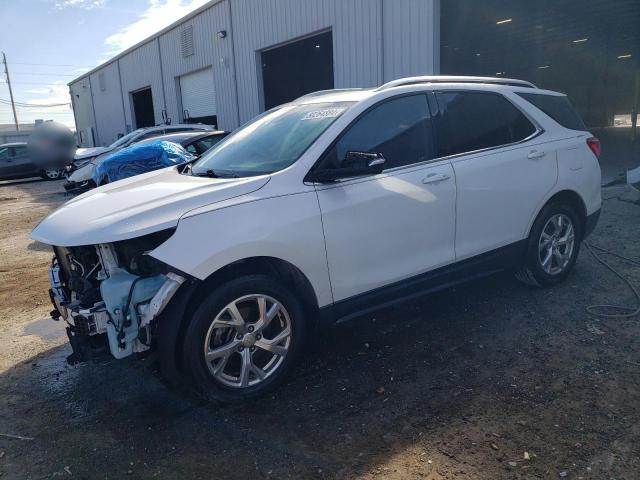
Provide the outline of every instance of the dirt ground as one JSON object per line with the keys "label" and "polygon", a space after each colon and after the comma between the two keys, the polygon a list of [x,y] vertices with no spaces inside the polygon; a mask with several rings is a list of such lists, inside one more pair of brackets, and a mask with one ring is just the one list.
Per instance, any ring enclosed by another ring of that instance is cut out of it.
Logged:
{"label": "dirt ground", "polygon": [[[99,479],[139,478],[291,479],[554,479],[638,479],[640,475],[640,319],[597,319],[586,313],[585,306],[595,303],[634,304],[634,297],[622,282],[601,266],[583,248],[575,270],[566,283],[551,290],[534,290],[521,285],[508,275],[500,275],[396,307],[337,327],[316,340],[289,382],[270,397],[246,405],[226,406],[202,403],[189,392],[167,390],[149,361],[107,361],[70,367],[63,361],[70,351],[60,324],[46,319],[50,310],[46,290],[50,252],[27,238],[30,231],[40,218],[63,201],[60,183],[26,182],[0,185],[0,479],[76,478]],[[624,186],[606,189],[602,218],[589,242],[640,260],[640,206],[630,201]],[[640,270],[613,257],[606,258],[640,286]]]}

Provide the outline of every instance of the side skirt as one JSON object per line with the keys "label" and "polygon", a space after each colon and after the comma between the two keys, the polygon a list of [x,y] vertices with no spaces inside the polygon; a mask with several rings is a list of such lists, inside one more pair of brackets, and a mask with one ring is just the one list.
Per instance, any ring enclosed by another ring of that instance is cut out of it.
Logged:
{"label": "side skirt", "polygon": [[509,245],[417,276],[336,302],[320,309],[320,323],[325,326],[346,321],[389,306],[448,288],[506,270],[519,268],[523,262],[527,246],[527,239]]}

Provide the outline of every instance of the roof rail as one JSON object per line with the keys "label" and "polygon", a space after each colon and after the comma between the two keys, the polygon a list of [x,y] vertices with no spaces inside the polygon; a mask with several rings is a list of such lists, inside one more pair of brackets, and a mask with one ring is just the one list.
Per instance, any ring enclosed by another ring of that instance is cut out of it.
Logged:
{"label": "roof rail", "polygon": [[532,88],[537,88],[533,83],[521,80],[505,78],[485,77],[463,76],[417,76],[413,77],[408,77],[394,80],[384,84],[375,90],[380,91],[395,87],[426,83],[478,83],[502,85]]}
{"label": "roof rail", "polygon": [[311,92],[307,94],[301,96],[292,101],[293,102],[299,101],[299,100],[307,98],[311,98],[328,94],[335,93],[350,92],[355,91],[359,91],[368,90],[365,88],[344,88],[340,89],[329,89]]}

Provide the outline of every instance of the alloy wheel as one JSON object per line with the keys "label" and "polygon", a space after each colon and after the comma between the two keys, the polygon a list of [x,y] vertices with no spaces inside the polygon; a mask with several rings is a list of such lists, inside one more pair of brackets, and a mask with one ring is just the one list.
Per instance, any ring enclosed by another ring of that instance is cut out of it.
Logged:
{"label": "alloy wheel", "polygon": [[541,233],[538,244],[538,259],[544,272],[550,275],[557,275],[563,272],[567,267],[571,260],[575,245],[575,229],[571,220],[566,214],[554,214],[546,223]]}
{"label": "alloy wheel", "polygon": [[51,180],[55,180],[60,178],[62,174],[61,170],[45,170],[44,172],[47,178]]}
{"label": "alloy wheel", "polygon": [[207,332],[204,347],[204,358],[210,373],[215,380],[229,387],[244,388],[255,386],[274,374],[282,364],[291,344],[291,321],[288,313],[282,304],[270,296],[258,294],[251,294],[239,298],[229,303],[216,315]]}

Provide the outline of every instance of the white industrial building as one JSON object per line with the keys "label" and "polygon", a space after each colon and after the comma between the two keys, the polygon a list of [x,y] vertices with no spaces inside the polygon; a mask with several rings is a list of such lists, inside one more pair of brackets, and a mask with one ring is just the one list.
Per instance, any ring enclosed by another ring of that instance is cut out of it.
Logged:
{"label": "white industrial building", "polygon": [[318,89],[376,86],[399,77],[421,74],[504,76],[529,80],[541,87],[566,92],[589,127],[613,127],[630,118],[636,122],[640,99],[640,0],[481,0],[212,0],[201,8],[69,84],[78,134],[84,146],[108,144],[134,128],[165,123],[204,122],[229,131],[269,108]]}
{"label": "white industrial building", "polygon": [[222,129],[231,130],[268,108],[307,92],[321,89],[375,86],[402,76],[438,72],[439,0],[214,0],[180,20],[73,81],[69,85],[78,133],[83,146],[108,144],[119,136],[138,127],[166,123],[198,122],[213,123]]}

